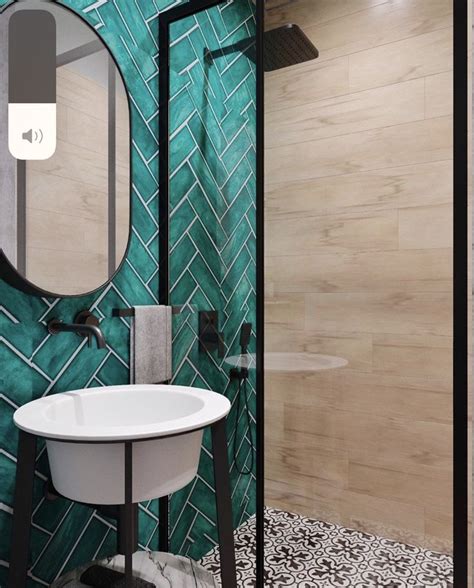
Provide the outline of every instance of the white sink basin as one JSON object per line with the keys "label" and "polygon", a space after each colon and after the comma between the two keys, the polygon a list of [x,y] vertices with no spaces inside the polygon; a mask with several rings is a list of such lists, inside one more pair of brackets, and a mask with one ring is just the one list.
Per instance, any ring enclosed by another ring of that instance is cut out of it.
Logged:
{"label": "white sink basin", "polygon": [[14,417],[15,424],[21,429],[47,439],[46,443],[53,484],[62,495],[76,501],[94,504],[124,504],[124,443],[110,443],[124,441],[140,441],[133,444],[133,502],[140,502],[169,494],[188,484],[196,475],[199,463],[203,428],[225,417],[230,409],[230,402],[222,395],[202,389],[168,385],[132,385],[87,389],[58,394],[31,402],[16,411]]}

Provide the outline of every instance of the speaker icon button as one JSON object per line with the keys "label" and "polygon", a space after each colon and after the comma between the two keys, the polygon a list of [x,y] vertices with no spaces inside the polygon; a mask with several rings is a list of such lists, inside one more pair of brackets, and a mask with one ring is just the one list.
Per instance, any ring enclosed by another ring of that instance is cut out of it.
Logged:
{"label": "speaker icon button", "polygon": [[42,103],[34,104],[26,103],[9,103],[8,108],[8,138],[9,150],[12,156],[20,160],[46,160],[53,156],[56,150],[56,103]]}
{"label": "speaker icon button", "polygon": [[30,143],[42,143],[43,139],[43,133],[41,129],[36,130],[30,129],[29,131],[22,133],[22,139],[27,141]]}

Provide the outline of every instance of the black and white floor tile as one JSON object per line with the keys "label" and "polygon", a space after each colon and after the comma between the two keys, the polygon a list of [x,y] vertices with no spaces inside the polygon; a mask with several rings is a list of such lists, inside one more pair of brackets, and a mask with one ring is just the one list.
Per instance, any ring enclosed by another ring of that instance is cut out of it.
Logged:
{"label": "black and white floor tile", "polygon": [[[453,562],[451,556],[396,542],[363,532],[273,509],[265,509],[265,550],[266,588],[347,588],[448,588],[453,586]],[[236,531],[238,586],[244,588],[255,586],[255,520],[251,519]],[[219,582],[219,553],[215,550],[201,560],[201,564],[215,575]]]}

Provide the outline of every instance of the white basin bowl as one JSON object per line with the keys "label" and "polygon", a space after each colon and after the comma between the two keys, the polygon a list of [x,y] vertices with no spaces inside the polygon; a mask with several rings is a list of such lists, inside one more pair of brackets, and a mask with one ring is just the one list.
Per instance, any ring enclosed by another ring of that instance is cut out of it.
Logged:
{"label": "white basin bowl", "polygon": [[123,441],[136,441],[133,445],[133,502],[139,502],[167,495],[185,486],[195,477],[198,470],[203,428],[225,417],[230,409],[230,403],[224,396],[207,390],[169,385],[132,385],[87,389],[53,395],[30,402],[17,410],[14,415],[15,424],[21,429],[46,439],[47,448],[53,484],[62,495],[73,500],[93,504],[124,504],[124,445]]}

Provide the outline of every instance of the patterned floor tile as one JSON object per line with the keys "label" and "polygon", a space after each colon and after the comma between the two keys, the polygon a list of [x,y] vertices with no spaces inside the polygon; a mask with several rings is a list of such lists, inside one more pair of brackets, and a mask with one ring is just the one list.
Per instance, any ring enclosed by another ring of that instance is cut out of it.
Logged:
{"label": "patterned floor tile", "polygon": [[[339,587],[362,588],[449,588],[453,586],[453,560],[449,555],[438,553],[326,522],[313,520],[293,513],[267,508],[265,512],[265,587],[270,588],[335,588]],[[237,557],[238,586],[243,588],[256,586],[255,577],[255,520],[253,517],[238,529],[235,536]],[[201,564],[216,575],[219,582],[219,556],[217,548],[202,559]]]}

